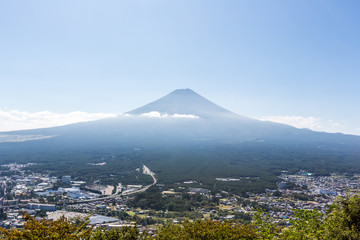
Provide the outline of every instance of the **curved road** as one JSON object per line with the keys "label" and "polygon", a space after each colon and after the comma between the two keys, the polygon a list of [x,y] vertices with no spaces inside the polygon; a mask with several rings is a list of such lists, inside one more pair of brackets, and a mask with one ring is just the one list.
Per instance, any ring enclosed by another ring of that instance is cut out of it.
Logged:
{"label": "curved road", "polygon": [[99,201],[115,198],[119,196],[126,196],[142,192],[146,191],[148,188],[156,184],[157,182],[157,180],[155,176],[155,172],[154,174],[147,166],[143,165],[143,174],[150,175],[153,179],[153,183],[149,185],[147,185],[139,189],[133,191],[125,192],[118,194],[118,191],[114,194],[106,197],[90,199],[73,201],[67,204],[74,204],[83,203]]}

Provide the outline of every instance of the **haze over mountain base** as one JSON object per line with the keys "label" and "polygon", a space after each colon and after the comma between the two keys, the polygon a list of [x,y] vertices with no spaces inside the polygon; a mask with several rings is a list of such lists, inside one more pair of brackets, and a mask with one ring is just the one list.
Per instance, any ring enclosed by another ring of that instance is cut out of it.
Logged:
{"label": "haze over mountain base", "polygon": [[[320,174],[328,174],[333,171],[358,172],[360,164],[360,137],[349,135],[314,132],[276,123],[256,120],[235,114],[211,102],[189,89],[177,90],[154,102],[114,118],[106,119],[51,128],[11,132],[6,132],[7,136],[43,136],[43,139],[23,142],[4,142],[0,144],[0,162],[31,162],[40,163],[36,168],[53,174],[80,176],[85,179],[101,178],[105,181],[124,181],[124,173],[145,164],[157,174],[160,183],[172,184],[192,179],[210,188],[226,184],[229,189],[238,192],[251,191],[261,191],[267,188],[274,188],[277,180],[276,176],[283,170],[296,171],[303,169]],[[220,183],[215,179],[224,177],[254,177],[251,181],[247,180],[231,183]],[[106,160],[106,166],[100,166],[88,164]]]}

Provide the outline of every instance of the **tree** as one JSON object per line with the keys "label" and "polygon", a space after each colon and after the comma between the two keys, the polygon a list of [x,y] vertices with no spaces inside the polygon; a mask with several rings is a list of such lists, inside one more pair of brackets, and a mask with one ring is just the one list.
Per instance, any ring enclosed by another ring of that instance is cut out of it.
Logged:
{"label": "tree", "polygon": [[47,214],[45,210],[41,210],[37,211],[35,216],[38,217],[44,218],[47,217]]}
{"label": "tree", "polygon": [[31,240],[35,239],[42,240],[72,240],[89,239],[91,234],[92,228],[87,228],[88,221],[84,220],[78,222],[78,224],[69,221],[63,216],[59,219],[54,221],[42,220],[38,221],[26,213],[23,213],[23,218],[26,222],[24,224],[24,229],[20,230],[15,229],[15,228],[8,230],[0,228],[0,232],[7,238],[5,239],[13,240],[18,239]]}
{"label": "tree", "polygon": [[7,230],[0,228],[0,239],[22,239],[27,240],[34,239],[41,240],[45,239],[94,240],[100,240],[104,239],[115,240],[143,240],[147,239],[158,240],[203,240],[211,239],[215,240],[230,239],[291,239],[301,240],[310,239],[330,239],[351,240],[360,239],[360,195],[356,194],[352,196],[347,195],[345,198],[338,198],[330,208],[327,214],[323,214],[316,210],[311,211],[305,210],[296,210],[292,218],[286,226],[277,223],[265,212],[257,212],[254,217],[254,222],[250,224],[235,222],[234,221],[216,222],[207,220],[203,221],[199,220],[194,222],[185,221],[180,224],[168,224],[158,229],[157,234],[153,237],[141,233],[134,227],[126,227],[119,229],[113,229],[99,228],[94,230],[88,226],[89,221],[81,219],[74,221],[68,221],[64,216],[55,221],[37,220],[25,213],[22,215],[25,221],[24,228],[20,230],[16,229]]}
{"label": "tree", "polygon": [[140,235],[139,231],[134,227],[124,227],[120,229],[110,229],[102,228],[95,230],[92,234],[90,239],[93,240],[138,240],[145,239],[148,237],[145,235]]}
{"label": "tree", "polygon": [[281,227],[277,225],[279,224],[274,223],[274,219],[270,217],[270,215],[269,214],[264,212],[259,211],[255,213],[254,218],[254,222],[253,224],[257,229],[259,235],[259,239],[275,239],[276,235],[277,237],[281,231]]}
{"label": "tree", "polygon": [[347,195],[345,198],[338,198],[330,208],[326,218],[324,219],[326,230],[326,234],[327,238],[332,239],[347,239],[351,240],[360,239],[360,194],[355,194],[352,196]]}
{"label": "tree", "polygon": [[4,220],[7,219],[7,214],[5,212],[1,211],[0,212],[0,220]]}
{"label": "tree", "polygon": [[289,221],[291,225],[287,228],[285,228],[281,234],[282,239],[294,239],[298,240],[317,239],[323,239],[324,233],[324,225],[321,219],[322,214],[316,210],[311,211],[305,210],[296,210],[293,216],[293,219]]}
{"label": "tree", "polygon": [[203,222],[199,220],[195,222],[184,222],[180,225],[169,224],[159,229],[156,239],[159,240],[184,240],[193,239],[206,240],[210,239],[219,240],[226,239],[230,240],[247,239],[258,239],[259,236],[255,227],[247,224],[243,224],[227,222],[215,222],[207,220]]}

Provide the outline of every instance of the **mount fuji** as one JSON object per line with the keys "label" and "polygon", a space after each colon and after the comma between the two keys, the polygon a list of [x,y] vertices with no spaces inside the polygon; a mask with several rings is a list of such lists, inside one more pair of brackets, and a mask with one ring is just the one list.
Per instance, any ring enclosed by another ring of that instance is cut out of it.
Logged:
{"label": "mount fuji", "polygon": [[[11,162],[38,162],[37,168],[57,174],[70,174],[83,179],[101,177],[112,179],[144,163],[159,176],[159,182],[172,183],[193,179],[213,187],[216,177],[230,177],[257,176],[256,181],[241,185],[241,191],[274,187],[278,175],[284,170],[293,172],[303,169],[319,174],[328,174],[333,171],[352,172],[360,172],[360,136],[316,132],[306,129],[299,129],[287,125],[257,120],[236,114],[217,105],[189,89],[179,89],[153,102],[113,118],[49,128],[0,133],[0,136],[5,136],[12,141],[0,141],[0,164]],[[88,164],[101,160],[108,163],[102,167]]]}

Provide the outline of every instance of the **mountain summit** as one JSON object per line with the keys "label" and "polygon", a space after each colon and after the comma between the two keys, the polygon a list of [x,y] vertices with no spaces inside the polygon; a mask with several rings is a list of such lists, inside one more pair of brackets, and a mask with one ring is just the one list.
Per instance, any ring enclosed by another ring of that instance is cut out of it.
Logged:
{"label": "mountain summit", "polygon": [[[287,125],[257,120],[240,116],[217,105],[189,89],[179,89],[153,102],[129,112],[130,116],[122,115],[118,117],[51,128],[11,132],[2,135],[8,138],[12,137],[11,142],[0,143],[0,164],[15,162],[22,163],[40,163],[34,169],[50,172],[56,176],[67,175],[79,176],[90,181],[100,179],[106,183],[123,182],[127,184],[138,180],[135,169],[144,164],[157,174],[159,182],[172,185],[191,179],[202,183],[203,187],[210,188],[223,186],[219,189],[237,189],[239,194],[249,191],[263,191],[267,188],[275,190],[279,175],[283,171],[296,172],[302,169],[322,175],[340,171],[351,173],[360,173],[360,137],[356,136],[315,132],[304,129],[298,129]],[[235,178],[244,179],[239,182],[219,182],[216,178]],[[144,113],[156,112],[169,117],[151,117]],[[200,118],[178,118],[175,114],[195,115]],[[98,161],[106,162],[106,166],[97,166]],[[253,182],[243,177],[256,177]]]}
{"label": "mountain summit", "polygon": [[189,114],[204,118],[233,117],[240,117],[240,116],[219,106],[205,98],[200,95],[194,91],[190,89],[177,89],[169,94],[155,101],[141,107],[128,112],[128,114],[135,115],[139,115],[151,112],[158,112],[161,114],[167,114],[171,115],[176,114]]}

